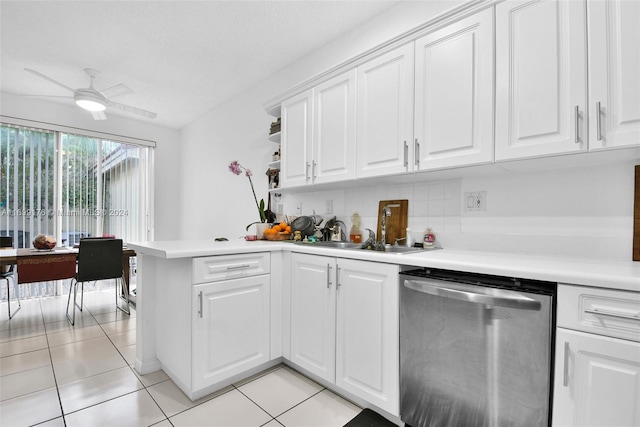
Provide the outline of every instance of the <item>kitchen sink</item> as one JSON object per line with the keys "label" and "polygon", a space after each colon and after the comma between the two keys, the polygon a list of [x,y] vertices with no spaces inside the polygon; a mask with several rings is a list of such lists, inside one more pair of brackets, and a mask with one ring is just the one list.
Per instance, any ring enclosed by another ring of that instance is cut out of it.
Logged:
{"label": "kitchen sink", "polygon": [[[371,250],[362,247],[362,244],[349,242],[327,241],[320,241],[316,242],[296,242],[297,244],[338,249],[359,250]],[[418,247],[394,246],[386,246],[384,250],[385,253],[406,254],[426,251],[425,249]]]}
{"label": "kitchen sink", "polygon": [[335,248],[342,249],[361,249],[361,244],[349,242],[335,241],[320,241],[312,243],[303,242],[299,242],[299,244],[303,244],[321,247]]}

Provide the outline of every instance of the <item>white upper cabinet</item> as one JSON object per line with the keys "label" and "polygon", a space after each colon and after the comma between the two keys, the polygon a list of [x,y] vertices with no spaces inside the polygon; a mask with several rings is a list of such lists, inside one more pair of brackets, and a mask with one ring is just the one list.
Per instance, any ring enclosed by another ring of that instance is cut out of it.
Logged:
{"label": "white upper cabinet", "polygon": [[413,81],[414,71],[413,44],[410,43],[373,59],[358,67],[357,72],[358,89],[357,94],[357,177],[368,177],[407,172],[413,159],[413,151],[408,148],[413,146],[413,106],[414,86]]}
{"label": "white upper cabinet", "polygon": [[496,129],[495,160],[504,160],[585,151],[587,146],[585,117],[587,103],[586,24],[585,1],[516,0],[496,4]]}
{"label": "white upper cabinet", "polygon": [[415,42],[415,155],[414,170],[425,170],[492,162],[493,158],[493,95],[494,91],[493,20],[493,9],[488,9],[422,37]]}
{"label": "white upper cabinet", "polygon": [[355,70],[351,70],[320,84],[313,88],[283,102],[281,106],[282,121],[281,144],[282,154],[280,178],[282,188],[295,187],[309,184],[342,181],[355,177],[355,146],[356,132],[355,125],[356,91]]}
{"label": "white upper cabinet", "polygon": [[593,150],[636,145],[640,145],[640,2],[620,0],[588,1],[589,57],[589,148]]}
{"label": "white upper cabinet", "polygon": [[314,88],[314,122],[313,154],[311,170],[313,184],[345,180],[355,178],[356,110],[356,71],[352,70],[341,75],[322,83]]}
{"label": "white upper cabinet", "polygon": [[282,154],[280,178],[281,187],[293,187],[307,184],[311,178],[311,164],[313,101],[313,90],[308,90],[283,102],[281,108],[282,119],[281,144]]}

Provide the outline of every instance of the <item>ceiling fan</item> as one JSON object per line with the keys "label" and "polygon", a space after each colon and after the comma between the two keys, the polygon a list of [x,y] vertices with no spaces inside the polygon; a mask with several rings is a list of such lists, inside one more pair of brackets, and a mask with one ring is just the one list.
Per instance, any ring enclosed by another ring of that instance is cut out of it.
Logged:
{"label": "ceiling fan", "polygon": [[66,98],[73,99],[78,106],[90,112],[95,120],[105,120],[106,118],[104,111],[107,107],[114,108],[153,119],[158,115],[156,113],[127,105],[113,101],[112,98],[128,93],[133,92],[130,88],[121,83],[115,85],[102,90],[97,90],[94,86],[94,80],[99,74],[98,70],[87,68],[84,70],[90,78],[90,84],[88,88],[82,88],[74,89],[47,76],[33,69],[25,68],[26,71],[66,89],[73,93],[73,96],[37,96],[37,97],[60,98]]}

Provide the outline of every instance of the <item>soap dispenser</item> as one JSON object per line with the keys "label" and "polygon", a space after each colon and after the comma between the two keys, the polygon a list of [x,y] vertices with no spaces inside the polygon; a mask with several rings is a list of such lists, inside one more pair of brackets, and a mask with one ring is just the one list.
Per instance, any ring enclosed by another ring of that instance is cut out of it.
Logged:
{"label": "soap dispenser", "polygon": [[350,231],[349,240],[354,243],[361,243],[362,241],[361,220],[360,215],[355,211],[351,218],[351,227]]}

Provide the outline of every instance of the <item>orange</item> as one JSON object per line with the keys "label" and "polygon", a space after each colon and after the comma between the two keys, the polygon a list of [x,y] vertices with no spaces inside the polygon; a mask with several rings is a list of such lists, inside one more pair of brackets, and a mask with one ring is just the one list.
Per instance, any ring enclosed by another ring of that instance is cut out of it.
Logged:
{"label": "orange", "polygon": [[289,234],[293,231],[292,230],[290,226],[286,226],[285,231],[285,232]]}
{"label": "orange", "polygon": [[281,229],[281,230],[285,230],[287,226],[287,223],[283,221],[283,222],[280,223],[279,226]]}
{"label": "orange", "polygon": [[275,230],[275,232],[280,232],[281,230],[281,229],[280,225],[275,225],[274,227],[273,225],[273,230]]}

